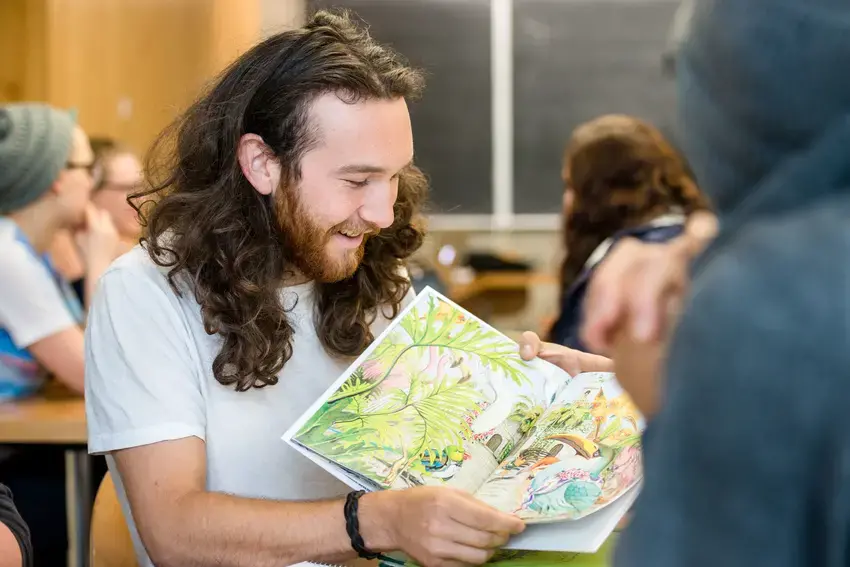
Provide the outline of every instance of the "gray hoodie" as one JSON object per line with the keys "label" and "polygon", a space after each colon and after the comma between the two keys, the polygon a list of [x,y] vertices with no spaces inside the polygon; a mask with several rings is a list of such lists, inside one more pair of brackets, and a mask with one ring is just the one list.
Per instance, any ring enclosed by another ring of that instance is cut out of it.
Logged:
{"label": "gray hoodie", "polygon": [[720,235],[694,266],[692,292],[674,337],[667,366],[663,408],[649,425],[645,441],[645,484],[632,523],[619,540],[616,567],[775,567],[798,566],[830,567],[850,565],[850,0],[700,0],[680,50],[677,68],[682,139],[701,186],[715,202],[721,223]]}

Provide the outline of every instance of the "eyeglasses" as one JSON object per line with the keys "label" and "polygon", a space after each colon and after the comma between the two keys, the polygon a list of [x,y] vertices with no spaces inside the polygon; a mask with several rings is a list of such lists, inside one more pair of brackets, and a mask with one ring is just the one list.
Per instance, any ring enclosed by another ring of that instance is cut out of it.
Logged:
{"label": "eyeglasses", "polygon": [[70,171],[73,170],[77,170],[81,169],[87,171],[96,185],[101,183],[102,169],[101,164],[96,161],[81,163],[69,161],[65,164],[65,169]]}
{"label": "eyeglasses", "polygon": [[117,183],[104,178],[96,185],[94,189],[96,192],[101,190],[108,191],[116,191],[123,192],[128,194],[137,192],[141,186],[139,183]]}

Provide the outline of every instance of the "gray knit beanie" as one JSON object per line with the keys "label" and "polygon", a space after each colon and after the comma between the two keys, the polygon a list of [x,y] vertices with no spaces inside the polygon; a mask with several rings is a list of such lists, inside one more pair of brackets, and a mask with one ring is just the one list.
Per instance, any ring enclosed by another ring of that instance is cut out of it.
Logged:
{"label": "gray knit beanie", "polygon": [[39,199],[51,186],[66,165],[72,142],[72,134],[75,122],[72,114],[41,103],[26,103],[22,104],[9,104],[0,106],[0,215],[16,211]]}

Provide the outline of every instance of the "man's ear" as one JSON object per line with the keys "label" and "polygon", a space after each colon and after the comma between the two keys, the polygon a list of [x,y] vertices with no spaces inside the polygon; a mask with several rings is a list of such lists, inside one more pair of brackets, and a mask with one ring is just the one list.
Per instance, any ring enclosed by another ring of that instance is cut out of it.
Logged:
{"label": "man's ear", "polygon": [[281,168],[279,163],[260,136],[251,133],[243,135],[240,139],[237,152],[240,166],[244,176],[261,195],[272,195],[279,185],[280,181]]}

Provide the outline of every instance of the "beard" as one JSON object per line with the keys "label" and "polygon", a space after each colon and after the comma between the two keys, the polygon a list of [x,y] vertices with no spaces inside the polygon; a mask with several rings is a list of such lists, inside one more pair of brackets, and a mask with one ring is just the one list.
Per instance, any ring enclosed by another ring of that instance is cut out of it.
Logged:
{"label": "beard", "polygon": [[[276,218],[280,228],[287,261],[304,277],[323,283],[331,283],[340,281],[350,277],[355,273],[363,258],[368,238],[377,232],[377,228],[371,225],[348,221],[327,228],[322,226],[306,209],[294,190],[284,189],[279,191],[275,206]],[[363,233],[363,239],[359,247],[346,250],[335,256],[328,248],[333,236],[342,231],[353,233]]]}

